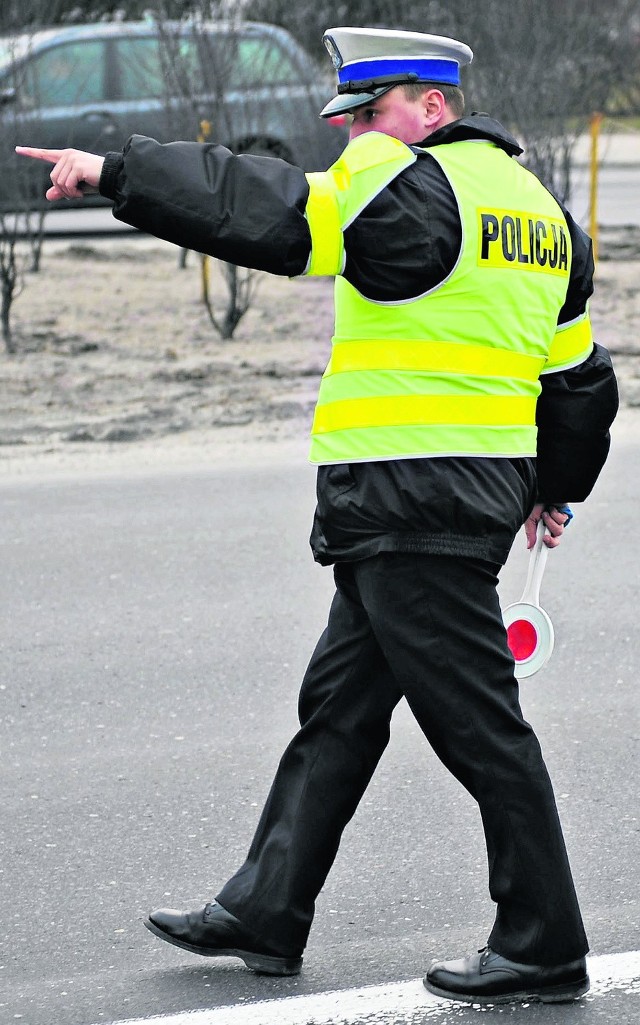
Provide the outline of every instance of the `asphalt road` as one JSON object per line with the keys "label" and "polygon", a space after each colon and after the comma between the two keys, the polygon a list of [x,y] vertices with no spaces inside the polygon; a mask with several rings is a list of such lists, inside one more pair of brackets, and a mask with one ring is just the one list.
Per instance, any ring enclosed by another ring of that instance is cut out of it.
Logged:
{"label": "asphalt road", "polygon": [[[301,672],[326,618],[332,574],[314,565],[306,544],[313,503],[313,472],[300,462],[269,460],[252,465],[203,467],[197,470],[3,482],[0,488],[3,610],[0,632],[0,1021],[34,1025],[81,1025],[418,978],[434,956],[456,956],[482,946],[492,919],[479,821],[474,804],[435,760],[405,710],[397,713],[392,743],[350,828],[324,893],[300,978],[284,980],[256,977],[234,961],[211,963],[164,945],[142,928],[141,919],[150,907],[195,905],[210,897],[242,859],[278,758],[295,725],[295,700]],[[622,432],[597,490],[579,513],[561,550],[550,554],[541,598],[556,626],[557,644],[551,665],[522,686],[524,710],[538,730],[555,784],[592,947],[596,955],[637,949],[639,856],[637,654],[638,571],[635,536],[640,474],[640,421],[631,432]],[[636,1024],[640,1007],[637,993],[616,992],[575,1008],[529,1008],[529,1021]],[[520,543],[503,576],[504,602],[519,598],[527,562]],[[460,1010],[445,1022],[474,1013]]]}
{"label": "asphalt road", "polygon": [[[610,227],[619,227],[640,224],[640,206],[638,199],[640,192],[640,163],[636,165],[626,165],[602,168],[599,175],[596,216],[598,224]],[[569,206],[576,220],[588,230],[589,224],[589,192],[590,186],[588,169],[584,167],[573,170],[573,191]]]}

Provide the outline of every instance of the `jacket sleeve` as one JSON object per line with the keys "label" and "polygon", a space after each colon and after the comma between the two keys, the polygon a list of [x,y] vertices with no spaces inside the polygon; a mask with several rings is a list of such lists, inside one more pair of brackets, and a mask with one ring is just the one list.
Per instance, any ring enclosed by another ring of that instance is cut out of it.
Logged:
{"label": "jacket sleeve", "polygon": [[309,259],[311,244],[305,212],[309,188],[303,170],[277,158],[247,154],[235,155],[223,146],[185,142],[161,144],[150,138],[133,135],[121,153],[107,153],[100,182],[100,193],[113,200],[113,213],[116,218],[157,237],[235,264],[282,275],[295,276],[303,272]]}
{"label": "jacket sleeve", "polygon": [[614,370],[607,349],[592,342],[587,303],[593,291],[593,262],[591,241],[575,223],[569,213],[565,211],[572,239],[572,268],[565,304],[559,315],[556,339],[561,353],[566,343],[562,340],[573,336],[573,344],[578,352],[588,334],[589,342],[586,357],[569,366],[559,358],[555,368],[540,377],[541,389],[537,404],[536,418],[538,430],[537,455],[538,499],[549,504],[583,501],[592,490],[608,455],[610,443],[609,429],[618,409],[618,392]]}
{"label": "jacket sleeve", "polygon": [[543,387],[537,403],[538,445],[537,467],[539,500],[549,504],[584,501],[591,491],[607,458],[610,444],[609,428],[617,412],[618,396],[615,376],[609,355],[606,349],[596,343],[590,357],[579,366],[565,372],[546,376],[541,379]]}

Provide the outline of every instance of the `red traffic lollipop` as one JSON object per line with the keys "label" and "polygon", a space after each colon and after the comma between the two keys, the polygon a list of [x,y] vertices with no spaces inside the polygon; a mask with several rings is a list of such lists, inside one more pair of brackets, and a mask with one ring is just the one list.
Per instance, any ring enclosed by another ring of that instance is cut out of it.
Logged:
{"label": "red traffic lollipop", "polygon": [[515,674],[518,679],[526,678],[536,673],[546,664],[552,653],[554,645],[554,630],[550,619],[539,603],[540,588],[548,553],[548,549],[543,541],[545,526],[541,518],[538,524],[536,544],[530,553],[527,577],[523,594],[519,602],[510,605],[503,611],[503,619],[507,632],[508,644],[515,661]]}

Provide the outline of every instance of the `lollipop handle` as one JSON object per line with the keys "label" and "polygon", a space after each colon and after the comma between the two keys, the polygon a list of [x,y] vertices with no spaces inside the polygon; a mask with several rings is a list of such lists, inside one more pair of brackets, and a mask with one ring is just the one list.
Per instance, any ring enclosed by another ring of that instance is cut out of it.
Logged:
{"label": "lollipop handle", "polygon": [[524,591],[520,600],[539,607],[540,588],[548,554],[548,549],[543,540],[546,527],[541,518],[537,525],[537,536],[536,543],[530,553],[527,576]]}

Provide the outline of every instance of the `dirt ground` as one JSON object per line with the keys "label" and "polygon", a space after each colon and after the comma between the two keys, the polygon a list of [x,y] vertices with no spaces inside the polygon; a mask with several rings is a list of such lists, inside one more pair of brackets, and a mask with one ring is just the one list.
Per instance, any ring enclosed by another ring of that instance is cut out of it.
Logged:
{"label": "dirt ground", "polygon": [[[20,472],[30,462],[79,468],[99,457],[123,463],[165,457],[178,461],[196,452],[235,450],[238,445],[285,441],[304,446],[319,379],[327,359],[332,325],[332,283],[326,279],[287,280],[261,274],[252,306],[229,341],[221,341],[212,328],[201,300],[199,257],[190,253],[186,270],[178,268],[178,249],[155,240],[125,236],[88,242],[52,242],[45,245],[41,272],[28,275],[23,293],[15,302],[12,315],[19,354],[9,357],[0,353],[0,463],[4,473]],[[597,339],[610,348],[618,371],[624,406],[640,407],[640,227],[603,231],[591,314]],[[214,265],[212,273],[213,294],[223,296],[223,285]]]}

